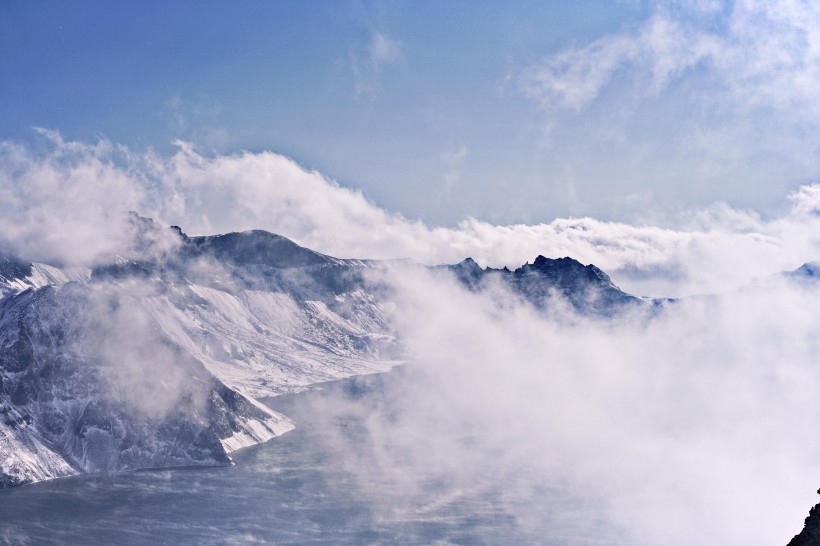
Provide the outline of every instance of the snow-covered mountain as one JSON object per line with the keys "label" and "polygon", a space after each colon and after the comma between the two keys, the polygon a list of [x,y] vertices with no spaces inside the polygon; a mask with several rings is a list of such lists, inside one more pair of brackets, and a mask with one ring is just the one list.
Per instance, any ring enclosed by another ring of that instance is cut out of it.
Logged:
{"label": "snow-covered mountain", "polygon": [[[387,370],[402,360],[402,350],[383,309],[389,293],[380,280],[390,275],[390,265],[373,261],[337,259],[302,247],[283,237],[259,230],[215,236],[189,237],[179,227],[165,228],[145,218],[131,214],[132,235],[126,249],[92,269],[66,269],[0,254],[0,486],[10,486],[79,473],[155,467],[228,464],[230,451],[266,440],[293,428],[293,423],[254,400],[300,390],[320,382]],[[652,307],[653,303],[624,293],[598,268],[567,258],[551,260],[541,256],[514,271],[481,268],[471,260],[434,270],[453,275],[471,291],[481,291],[498,281],[541,310],[549,307],[557,296],[566,300],[576,311],[606,317],[627,309]]]}
{"label": "snow-covered mountain", "polygon": [[256,397],[302,389],[314,383],[388,369],[397,362],[398,346],[372,295],[364,290],[360,272],[371,265],[366,262],[335,259],[304,249],[284,238],[257,231],[213,237],[187,237],[179,230],[165,230],[146,219],[132,218],[138,228],[137,243],[129,255],[113,257],[110,264],[89,270],[69,270],[25,261],[5,254],[0,259],[0,488],[79,473],[155,467],[228,464],[230,451],[269,439],[294,427],[292,422],[255,401]]}
{"label": "snow-covered mountain", "polygon": [[558,299],[570,305],[573,311],[589,316],[610,317],[631,310],[641,310],[661,305],[662,301],[636,297],[624,292],[613,283],[608,275],[594,265],[585,265],[569,257],[550,259],[540,255],[532,263],[528,263],[514,270],[507,269],[482,268],[469,257],[457,265],[443,266],[472,291],[481,291],[499,282],[539,309],[546,309]]}

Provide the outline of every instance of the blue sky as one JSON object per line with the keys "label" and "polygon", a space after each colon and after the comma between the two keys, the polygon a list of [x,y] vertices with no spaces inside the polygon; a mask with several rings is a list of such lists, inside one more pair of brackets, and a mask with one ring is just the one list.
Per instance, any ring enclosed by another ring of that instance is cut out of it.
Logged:
{"label": "blue sky", "polygon": [[66,138],[90,143],[101,137],[133,149],[173,153],[176,138],[191,142],[205,153],[274,150],[355,189],[388,210],[435,225],[451,225],[470,216],[496,223],[535,223],[570,216],[653,222],[718,201],[765,212],[781,206],[787,193],[819,178],[820,158],[814,136],[820,123],[820,108],[814,105],[819,63],[817,9],[802,2],[518,2],[511,6],[500,2],[4,2],[0,12],[0,139],[37,143],[36,126],[58,131]]}

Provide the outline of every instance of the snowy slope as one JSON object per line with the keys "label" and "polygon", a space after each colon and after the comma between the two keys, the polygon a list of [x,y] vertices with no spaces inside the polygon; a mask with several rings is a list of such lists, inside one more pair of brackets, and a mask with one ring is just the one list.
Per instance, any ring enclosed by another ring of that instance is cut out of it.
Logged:
{"label": "snowy slope", "polygon": [[339,260],[310,251],[272,233],[256,232],[190,239],[179,230],[163,230],[146,219],[138,219],[142,240],[125,255],[113,256],[108,264],[89,270],[65,270],[45,264],[31,264],[7,255],[0,256],[0,486],[10,486],[80,473],[155,467],[229,464],[229,452],[270,439],[293,428],[293,422],[253,399],[303,389],[315,383],[388,369],[396,364],[400,349],[378,307],[377,298],[365,289],[361,272],[374,265],[367,261]]}
{"label": "snowy slope", "polygon": [[[0,301],[0,484],[8,486],[79,473],[157,467],[229,464],[228,451],[267,439],[293,428],[291,421],[222,384],[202,364],[166,339],[135,296],[123,294],[117,287],[70,283],[22,291]],[[115,308],[115,312],[100,314],[102,307]]]}

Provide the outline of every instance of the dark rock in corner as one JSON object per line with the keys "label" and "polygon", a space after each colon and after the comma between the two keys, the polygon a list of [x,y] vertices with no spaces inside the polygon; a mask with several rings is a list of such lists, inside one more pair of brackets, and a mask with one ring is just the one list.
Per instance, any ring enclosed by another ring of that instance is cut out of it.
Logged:
{"label": "dark rock in corner", "polygon": [[[809,515],[805,520],[804,527],[799,534],[794,536],[787,546],[820,546],[820,503],[810,509]],[[820,494],[820,489],[817,493]]]}

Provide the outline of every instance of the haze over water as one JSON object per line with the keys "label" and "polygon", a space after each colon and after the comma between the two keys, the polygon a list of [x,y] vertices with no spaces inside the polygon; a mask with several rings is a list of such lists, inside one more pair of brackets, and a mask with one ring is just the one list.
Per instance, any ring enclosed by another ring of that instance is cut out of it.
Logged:
{"label": "haze over water", "polygon": [[[452,543],[456,544],[503,543],[510,540],[543,541],[551,537],[560,544],[561,522],[551,521],[547,509],[557,491],[543,490],[544,520],[537,522],[520,518],[529,508],[518,514],[510,509],[509,494],[488,467],[487,483],[476,483],[473,490],[452,491],[447,483],[435,479],[423,484],[428,494],[406,496],[391,487],[375,469],[370,483],[364,483],[341,461],[357,454],[340,452],[325,439],[343,433],[366,452],[369,448],[361,417],[373,413],[350,411],[350,406],[323,403],[333,397],[370,410],[381,397],[384,382],[395,381],[408,372],[397,370],[379,377],[356,378],[332,384],[327,389],[267,400],[275,408],[295,418],[297,429],[269,442],[234,453],[235,466],[148,471],[74,477],[0,491],[0,543],[23,544],[183,544],[322,543],[333,544],[402,543],[409,544]],[[584,536],[593,529],[574,529],[572,543],[585,543]],[[338,408],[323,415],[318,408]],[[378,507],[373,499],[383,499]]]}

